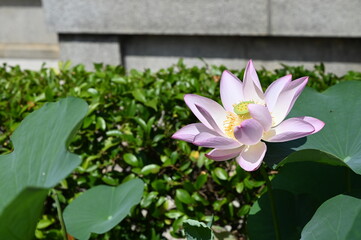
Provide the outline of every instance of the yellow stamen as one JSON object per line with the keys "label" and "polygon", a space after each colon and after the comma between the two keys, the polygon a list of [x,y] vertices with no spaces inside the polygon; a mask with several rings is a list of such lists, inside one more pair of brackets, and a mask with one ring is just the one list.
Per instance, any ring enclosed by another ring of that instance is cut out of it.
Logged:
{"label": "yellow stamen", "polygon": [[234,109],[234,113],[232,112],[227,112],[226,120],[225,120],[223,124],[224,126],[224,131],[227,135],[228,137],[233,138],[235,139],[234,134],[234,129],[235,127],[240,125],[244,120],[252,118],[249,112],[248,108],[248,104],[252,104],[255,102],[251,101],[245,101],[238,104],[233,105]]}
{"label": "yellow stamen", "polygon": [[233,132],[235,127],[241,123],[241,119],[235,114],[231,112],[227,112],[226,120],[225,120],[223,124],[224,124],[224,130],[228,137],[229,136],[231,138],[235,138]]}

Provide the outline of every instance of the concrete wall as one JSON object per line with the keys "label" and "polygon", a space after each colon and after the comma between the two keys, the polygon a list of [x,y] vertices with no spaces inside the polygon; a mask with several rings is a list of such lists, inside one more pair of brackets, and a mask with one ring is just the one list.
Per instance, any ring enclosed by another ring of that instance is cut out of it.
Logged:
{"label": "concrete wall", "polygon": [[38,59],[58,58],[58,54],[59,50],[57,36],[56,32],[49,30],[46,25],[44,14],[41,4],[41,0],[0,0],[0,58],[28,58],[32,59],[40,58]]}
{"label": "concrete wall", "polygon": [[168,0],[78,0],[74,1],[64,0],[43,0],[48,22],[57,32],[64,33],[138,34],[167,35],[216,35],[269,36],[313,36],[346,37],[361,37],[361,0],[301,0],[226,0],[222,1],[216,0],[184,0],[180,1]]}
{"label": "concrete wall", "polygon": [[[254,14],[248,10],[251,8],[256,12],[263,13],[267,11],[267,0],[255,0],[251,1],[237,0],[220,1],[212,0],[184,0],[180,1],[168,0],[107,0],[106,2],[101,0],[77,0],[70,3],[66,0],[43,0],[47,15],[48,23],[55,28],[57,32],[76,33],[82,32],[91,33],[136,34],[143,34],[212,35],[224,34],[229,35],[237,34],[264,35],[267,33],[267,14]],[[248,7],[244,7],[245,2],[249,2]]]}
{"label": "concrete wall", "polygon": [[361,70],[361,33],[361,0],[305,0],[301,1],[293,0],[227,0],[223,1],[213,0],[185,0],[181,1],[167,0],[78,0],[74,1],[60,0],[43,0],[47,22],[59,35],[61,60],[72,59],[74,63],[84,63],[90,67],[93,62],[104,62],[112,64],[122,64],[129,68],[150,68],[155,70],[176,63],[181,56],[188,65],[204,65],[203,60],[211,64],[222,64],[232,68],[244,67],[244,63],[251,58],[259,65],[272,68],[280,67],[279,62],[294,65],[303,64],[309,67],[323,60],[327,70],[341,74],[349,70]]}
{"label": "concrete wall", "polygon": [[308,67],[323,60],[328,71],[342,74],[349,70],[361,70],[361,0],[301,0],[223,0],[185,0],[181,1],[165,0],[43,0],[0,0],[0,24],[0,37],[0,57],[51,58],[65,60],[71,60],[75,63],[83,63],[90,68],[93,62],[103,62],[109,64],[122,64],[129,68],[143,69],[148,68],[155,70],[166,67],[177,62],[181,56],[188,65],[205,65],[202,59],[211,64],[223,64],[230,68],[242,68],[248,59],[252,58],[258,67],[263,66],[270,68],[280,67],[279,62],[294,65],[304,64]]}

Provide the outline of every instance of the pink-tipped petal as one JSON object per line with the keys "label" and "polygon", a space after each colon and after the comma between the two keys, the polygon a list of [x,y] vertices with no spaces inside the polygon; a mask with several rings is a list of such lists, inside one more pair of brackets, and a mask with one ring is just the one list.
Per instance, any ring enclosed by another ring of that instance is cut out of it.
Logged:
{"label": "pink-tipped petal", "polygon": [[226,118],[226,112],[222,106],[216,102],[210,99],[200,96],[193,94],[188,94],[184,96],[184,98],[185,102],[197,118],[207,127],[211,129],[213,129],[212,124],[211,126],[210,120],[199,111],[199,107],[206,110],[206,111],[211,117],[217,125],[218,126],[222,126],[224,121]]}
{"label": "pink-tipped petal", "polygon": [[243,121],[240,125],[240,126],[235,127],[234,134],[235,138],[241,143],[247,145],[253,145],[259,142],[260,141],[263,134],[263,128],[261,124],[256,120],[252,119],[248,119]]}
{"label": "pink-tipped petal", "polygon": [[287,75],[278,79],[271,84],[267,89],[265,93],[266,104],[270,112],[272,112],[279,96],[279,95],[284,88],[292,81],[292,75],[290,74],[288,75]]}
{"label": "pink-tipped petal", "polygon": [[207,132],[211,134],[218,135],[217,133],[211,130],[201,123],[193,123],[195,124],[190,124],[185,126],[180,129],[175,133],[172,136],[173,139],[176,139],[186,141],[192,143],[193,143],[195,136],[196,136],[202,132]]}
{"label": "pink-tipped petal", "polygon": [[304,137],[311,134],[315,132],[315,128],[312,124],[307,121],[306,121],[301,118],[291,118],[284,121],[280,124],[272,129],[264,135],[264,140],[270,142],[283,142],[292,140]]}
{"label": "pink-tipped petal", "polygon": [[243,82],[243,92],[244,100],[249,101],[254,101],[259,103],[262,104],[264,103],[264,96],[262,88],[260,83],[255,68],[254,68],[252,60],[250,60],[247,65],[245,70]]}
{"label": "pink-tipped petal", "polygon": [[319,132],[325,125],[326,124],[322,121],[316,118],[305,116],[301,117],[297,117],[297,118],[302,119],[302,120],[307,122],[313,126],[315,130],[313,130],[315,131],[311,133],[313,134]]}
{"label": "pink-tipped petal", "polygon": [[195,104],[195,105],[198,110],[207,121],[211,127],[211,129],[215,131],[219,134],[221,135],[225,135],[223,131],[221,129],[222,125],[219,126],[218,124],[213,117],[207,110],[202,107]]}
{"label": "pink-tipped petal", "polygon": [[258,169],[262,162],[266,152],[267,148],[266,144],[264,142],[260,142],[254,145],[244,147],[243,151],[240,154],[236,159],[236,160],[240,166],[241,167],[245,170],[248,171],[254,171]]}
{"label": "pink-tipped petal", "polygon": [[236,148],[241,146],[241,144],[233,139],[212,134],[212,133],[207,132],[203,132],[194,137],[193,145],[194,144],[198,146],[206,147],[210,148],[225,149]]}
{"label": "pink-tipped petal", "polygon": [[259,90],[262,90],[261,84],[260,84],[258,76],[254,67],[253,61],[251,60],[249,60],[246,67],[245,72],[245,76],[246,76],[250,77],[253,82]]}
{"label": "pink-tipped petal", "polygon": [[243,145],[242,147],[231,149],[214,149],[207,154],[205,154],[206,157],[213,160],[218,161],[223,161],[231,159],[236,157],[239,155],[243,148]]}
{"label": "pink-tipped petal", "polygon": [[222,103],[224,107],[227,111],[233,111],[233,104],[238,104],[238,103],[243,101],[243,89],[242,82],[235,76],[230,72],[228,71],[224,71],[221,78],[220,85],[220,92]]}
{"label": "pink-tipped petal", "polygon": [[257,120],[262,126],[264,131],[268,131],[270,128],[272,124],[272,117],[267,107],[257,104],[249,104],[248,107],[249,112],[253,119]]}
{"label": "pink-tipped petal", "polygon": [[283,120],[288,114],[292,108],[295,102],[305,87],[308,81],[308,77],[302,77],[287,84],[287,85],[280,93],[271,113],[274,118],[274,126],[276,126],[283,121]]}

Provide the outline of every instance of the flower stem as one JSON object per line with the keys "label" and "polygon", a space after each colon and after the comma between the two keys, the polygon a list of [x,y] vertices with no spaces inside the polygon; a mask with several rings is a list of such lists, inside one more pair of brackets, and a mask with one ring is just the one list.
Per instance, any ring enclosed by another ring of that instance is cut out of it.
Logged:
{"label": "flower stem", "polygon": [[67,233],[64,221],[60,204],[58,196],[58,194],[55,189],[52,189],[53,197],[54,198],[57,210],[58,216],[60,223],[61,227],[61,231],[63,238],[63,240],[68,240]]}
{"label": "flower stem", "polygon": [[273,193],[271,182],[267,173],[266,170],[265,164],[262,164],[260,168],[260,171],[266,183],[267,188],[267,192],[269,196],[270,203],[272,215],[273,225],[274,226],[275,238],[277,240],[281,240],[280,231],[278,220],[276,208],[276,204]]}

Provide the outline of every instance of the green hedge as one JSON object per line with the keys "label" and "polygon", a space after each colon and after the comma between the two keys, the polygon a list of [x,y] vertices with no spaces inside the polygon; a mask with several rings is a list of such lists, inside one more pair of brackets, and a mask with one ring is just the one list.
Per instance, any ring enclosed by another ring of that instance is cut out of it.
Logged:
{"label": "green hedge", "polygon": [[[94,235],[91,239],[162,239],[162,233],[167,231],[174,237],[182,236],[180,229],[183,220],[190,218],[208,222],[214,214],[214,225],[229,229],[237,238],[246,235],[244,220],[252,204],[263,192],[263,182],[261,176],[243,171],[234,161],[216,162],[206,159],[204,153],[208,150],[180,141],[173,140],[169,137],[180,127],[197,121],[183,101],[184,94],[193,93],[219,100],[219,84],[220,76],[225,67],[209,66],[188,68],[180,61],[175,66],[155,72],[147,70],[143,72],[132,70],[128,73],[121,67],[95,65],[95,71],[89,72],[81,65],[70,68],[68,63],[61,66],[59,71],[52,69],[43,68],[39,71],[22,70],[18,67],[9,67],[5,65],[0,68],[1,99],[0,104],[0,153],[11,152],[12,146],[9,137],[19,123],[27,114],[40,107],[44,102],[57,100],[66,96],[75,96],[85,99],[90,105],[90,110],[79,132],[71,145],[71,150],[82,156],[83,161],[80,167],[57,187],[60,194],[63,209],[76,195],[89,188],[99,184],[117,185],[128,179],[139,177],[146,183],[144,195],[140,205],[134,208],[131,214],[109,233],[102,235]],[[285,66],[281,69],[271,72],[264,69],[257,69],[262,85],[265,89],[273,80],[290,73],[294,79],[303,76],[310,76],[309,86],[321,91],[338,82],[348,80],[361,80],[361,72],[351,72],[341,77],[325,73],[324,66],[320,64],[315,66],[313,70],[307,70],[302,67],[293,67]],[[53,199],[49,196],[46,202],[43,219],[39,222],[36,237],[40,239],[60,239],[59,226]],[[242,80],[243,70],[231,71]]]}

